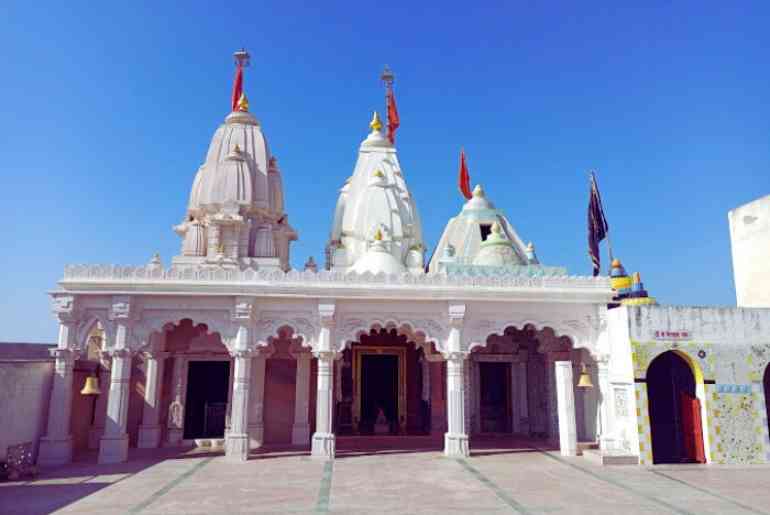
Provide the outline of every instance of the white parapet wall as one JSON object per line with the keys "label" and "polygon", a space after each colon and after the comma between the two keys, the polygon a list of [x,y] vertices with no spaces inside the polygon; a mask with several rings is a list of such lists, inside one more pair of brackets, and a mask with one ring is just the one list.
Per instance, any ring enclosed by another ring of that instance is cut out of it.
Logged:
{"label": "white parapet wall", "polygon": [[728,213],[730,231],[733,267],[738,307],[770,307],[770,194],[739,207]]}
{"label": "white parapet wall", "polygon": [[[32,441],[36,450],[39,439],[45,431],[53,370],[53,360],[46,358],[3,357],[0,352],[0,433],[0,461],[4,461],[8,446]],[[46,351],[49,347],[41,345]]]}

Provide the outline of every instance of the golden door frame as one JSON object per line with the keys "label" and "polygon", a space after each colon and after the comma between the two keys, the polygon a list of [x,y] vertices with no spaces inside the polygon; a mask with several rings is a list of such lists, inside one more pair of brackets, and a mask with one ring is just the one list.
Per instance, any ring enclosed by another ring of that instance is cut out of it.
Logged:
{"label": "golden door frame", "polygon": [[355,400],[353,404],[353,431],[358,434],[361,414],[362,388],[361,372],[362,358],[366,355],[393,355],[397,356],[398,377],[398,384],[397,407],[399,431],[403,435],[406,430],[407,407],[406,392],[406,349],[404,348],[381,346],[354,346],[352,350],[353,352],[353,363],[354,371],[353,378],[354,384]]}

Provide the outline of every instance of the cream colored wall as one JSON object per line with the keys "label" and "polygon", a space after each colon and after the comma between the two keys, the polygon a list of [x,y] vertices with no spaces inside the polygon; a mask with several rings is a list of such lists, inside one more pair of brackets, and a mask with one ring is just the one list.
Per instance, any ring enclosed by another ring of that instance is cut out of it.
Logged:
{"label": "cream colored wall", "polygon": [[4,460],[8,446],[30,441],[36,444],[39,438],[44,434],[51,388],[53,369],[53,361],[0,361],[0,460]]}
{"label": "cream colored wall", "polygon": [[770,307],[770,194],[733,210],[728,213],[731,242],[733,267],[737,301],[738,307]]}

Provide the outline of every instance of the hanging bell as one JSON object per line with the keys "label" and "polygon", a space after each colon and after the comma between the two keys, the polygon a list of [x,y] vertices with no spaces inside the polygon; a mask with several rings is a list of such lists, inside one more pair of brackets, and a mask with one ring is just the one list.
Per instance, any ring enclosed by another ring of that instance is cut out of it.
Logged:
{"label": "hanging bell", "polygon": [[83,395],[100,395],[101,393],[98,382],[98,378],[95,376],[90,376],[86,378],[84,386],[80,392]]}
{"label": "hanging bell", "polygon": [[592,382],[591,378],[587,370],[585,363],[583,363],[582,368],[577,386],[577,387],[582,388],[593,388],[594,386]]}

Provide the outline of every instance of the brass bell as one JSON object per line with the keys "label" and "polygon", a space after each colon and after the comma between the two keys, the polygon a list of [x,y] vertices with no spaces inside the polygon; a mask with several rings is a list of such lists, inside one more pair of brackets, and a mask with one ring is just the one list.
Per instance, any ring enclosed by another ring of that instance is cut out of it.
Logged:
{"label": "brass bell", "polygon": [[98,382],[98,378],[95,376],[90,376],[86,378],[84,386],[80,392],[83,395],[100,395],[101,393]]}
{"label": "brass bell", "polygon": [[585,363],[583,363],[582,368],[577,386],[579,388],[593,388],[594,386],[592,382],[591,378],[587,370]]}

